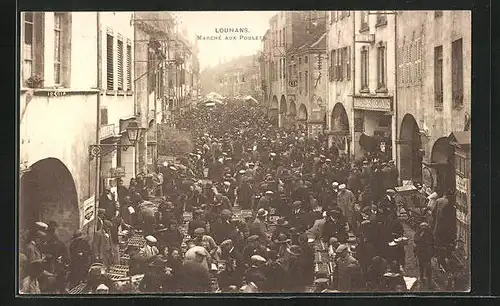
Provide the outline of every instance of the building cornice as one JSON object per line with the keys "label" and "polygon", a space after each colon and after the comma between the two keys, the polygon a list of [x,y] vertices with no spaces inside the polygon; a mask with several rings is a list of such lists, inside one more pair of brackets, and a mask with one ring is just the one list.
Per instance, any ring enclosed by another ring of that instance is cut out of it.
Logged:
{"label": "building cornice", "polygon": [[30,88],[24,87],[20,89],[20,93],[24,93],[28,91],[32,91],[33,95],[40,96],[55,96],[76,95],[82,94],[85,95],[97,94],[101,91],[98,89],[86,89],[64,88]]}

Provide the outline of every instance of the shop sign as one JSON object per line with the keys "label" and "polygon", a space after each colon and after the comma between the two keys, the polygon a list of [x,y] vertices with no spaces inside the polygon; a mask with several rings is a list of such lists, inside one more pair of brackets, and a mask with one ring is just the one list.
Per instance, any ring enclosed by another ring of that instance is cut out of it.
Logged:
{"label": "shop sign", "polygon": [[457,190],[466,194],[468,194],[468,186],[469,184],[468,179],[462,177],[458,175],[456,175],[456,190]]}
{"label": "shop sign", "polygon": [[110,173],[112,178],[116,178],[125,177],[125,168],[123,167],[118,167],[116,168],[112,168],[110,169]]}
{"label": "shop sign", "polygon": [[94,219],[95,215],[95,196],[93,196],[88,199],[84,201],[80,208],[80,228],[84,227],[87,224]]}

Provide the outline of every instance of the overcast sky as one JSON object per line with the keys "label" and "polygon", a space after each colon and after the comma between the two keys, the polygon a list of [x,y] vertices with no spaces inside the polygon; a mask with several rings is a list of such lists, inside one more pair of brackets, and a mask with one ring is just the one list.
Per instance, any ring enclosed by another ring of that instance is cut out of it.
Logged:
{"label": "overcast sky", "polygon": [[[193,43],[196,39],[196,35],[211,36],[220,35],[214,32],[216,28],[248,28],[249,33],[243,35],[254,36],[263,36],[269,27],[269,19],[278,12],[275,11],[222,11],[217,12],[176,12],[180,18],[183,26],[187,28],[190,38]],[[209,66],[215,66],[225,57],[226,61],[239,56],[254,54],[261,49],[261,40],[238,40],[233,41],[217,40],[198,40],[199,57],[201,68],[203,69]],[[231,35],[241,35],[236,33]]]}

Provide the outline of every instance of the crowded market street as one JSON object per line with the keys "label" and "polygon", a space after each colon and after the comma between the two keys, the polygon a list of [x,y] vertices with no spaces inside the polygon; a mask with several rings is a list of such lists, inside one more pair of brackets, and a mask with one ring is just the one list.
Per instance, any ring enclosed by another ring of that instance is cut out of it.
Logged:
{"label": "crowded market street", "polygon": [[471,288],[470,258],[471,182],[471,87],[472,81],[471,10],[301,11],[157,11],[24,11],[20,13],[19,100],[19,152],[17,270],[17,293],[23,295],[49,295],[227,293],[239,294],[300,293],[335,295],[361,293],[469,292]]}
{"label": "crowded market street", "polygon": [[[214,109],[202,107],[194,108],[176,123],[179,129],[189,132],[196,144],[195,151],[158,166],[156,173],[133,178],[128,189],[119,184],[115,195],[109,189],[100,201],[98,231],[91,247],[80,230],[75,233],[67,251],[54,233],[55,221],[39,220],[28,235],[22,257],[29,264],[21,275],[32,276],[37,272],[41,292],[78,294],[91,293],[259,292],[393,292],[439,290],[445,287],[433,259],[429,258],[430,271],[425,275],[418,265],[426,263],[420,257],[429,244],[421,244],[422,235],[434,235],[425,219],[413,229],[403,214],[411,208],[396,191],[398,185],[392,162],[371,156],[359,161],[349,161],[337,151],[327,147],[321,137],[305,138],[303,131],[278,129],[263,114],[259,107],[237,102],[230,102]],[[371,179],[368,169],[382,169],[383,176],[376,180]],[[33,273],[33,261],[39,265]],[[454,258],[446,258],[447,264]]]}

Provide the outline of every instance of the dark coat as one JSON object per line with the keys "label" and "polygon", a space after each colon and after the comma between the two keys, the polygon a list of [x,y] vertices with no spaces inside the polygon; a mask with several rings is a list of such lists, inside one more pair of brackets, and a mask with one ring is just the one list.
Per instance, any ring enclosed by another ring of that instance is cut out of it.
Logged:
{"label": "dark coat", "polygon": [[225,240],[234,236],[234,231],[235,233],[236,227],[229,221],[225,222],[225,221],[220,220],[220,222],[216,222],[211,230],[211,233],[212,231],[214,237],[213,237],[217,244],[221,243]]}
{"label": "dark coat", "polygon": [[211,292],[211,287],[210,276],[207,270],[200,264],[196,262],[192,261],[185,261],[182,267],[182,277],[181,275],[182,283],[182,292]]}
{"label": "dark coat", "polygon": [[434,254],[434,238],[429,228],[425,230],[421,230],[415,233],[414,238],[415,247],[414,252],[418,259],[422,261],[430,261]]}

